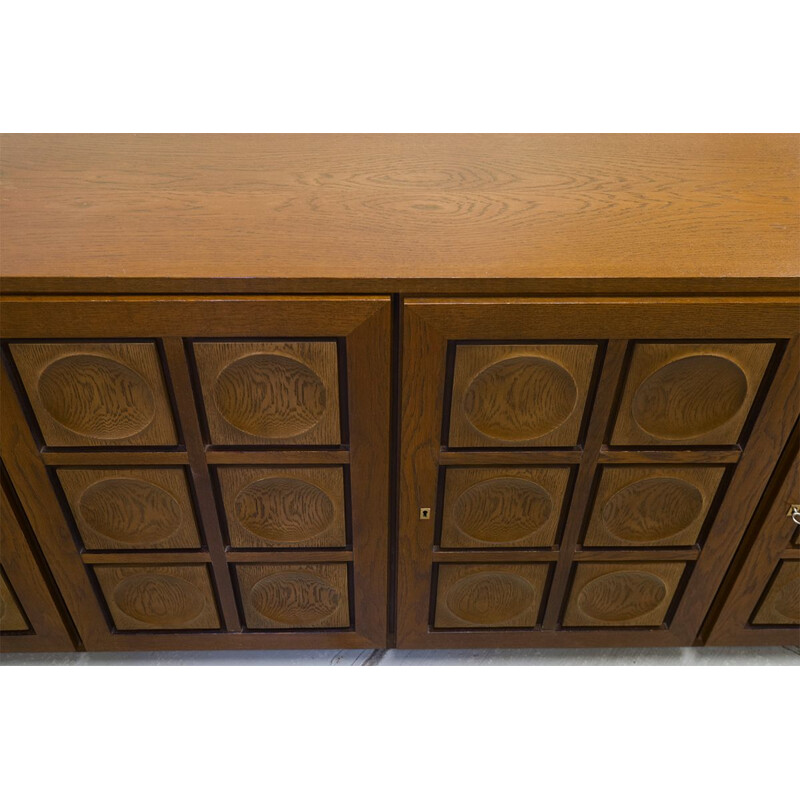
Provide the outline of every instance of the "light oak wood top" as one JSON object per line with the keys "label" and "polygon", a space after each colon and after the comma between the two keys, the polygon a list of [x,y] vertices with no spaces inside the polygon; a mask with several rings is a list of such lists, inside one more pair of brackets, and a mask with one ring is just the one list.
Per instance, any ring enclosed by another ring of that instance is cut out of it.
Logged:
{"label": "light oak wood top", "polygon": [[469,135],[4,135],[0,141],[2,168],[2,240],[0,252],[4,291],[409,291],[413,292],[618,291],[794,291],[800,284],[800,135]]}

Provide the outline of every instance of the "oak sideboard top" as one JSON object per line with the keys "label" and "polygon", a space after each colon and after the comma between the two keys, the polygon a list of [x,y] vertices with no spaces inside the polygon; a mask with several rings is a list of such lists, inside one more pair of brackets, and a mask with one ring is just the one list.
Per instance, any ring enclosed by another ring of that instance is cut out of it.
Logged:
{"label": "oak sideboard top", "polygon": [[699,135],[484,135],[171,135],[4,135],[0,141],[2,168],[2,232],[0,255],[4,292],[373,292],[490,293],[539,292],[793,292],[800,286],[800,135],[703,134]]}

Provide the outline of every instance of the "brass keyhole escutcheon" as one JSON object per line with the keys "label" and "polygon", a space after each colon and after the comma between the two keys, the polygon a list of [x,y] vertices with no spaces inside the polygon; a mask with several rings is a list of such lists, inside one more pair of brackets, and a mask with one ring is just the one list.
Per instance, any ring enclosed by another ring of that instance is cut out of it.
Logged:
{"label": "brass keyhole escutcheon", "polygon": [[431,509],[428,507],[421,507],[419,510],[419,518],[422,520],[429,520],[431,515]]}

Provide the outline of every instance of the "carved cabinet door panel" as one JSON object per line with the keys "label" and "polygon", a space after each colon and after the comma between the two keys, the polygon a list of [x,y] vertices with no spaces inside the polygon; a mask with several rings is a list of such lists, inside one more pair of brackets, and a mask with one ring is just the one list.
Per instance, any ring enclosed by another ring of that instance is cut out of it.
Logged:
{"label": "carved cabinet door panel", "polygon": [[188,297],[94,297],[6,298],[2,305],[3,392],[2,447],[4,459],[41,546],[87,649],[383,647],[387,633],[390,402],[390,300],[382,297]]}
{"label": "carved cabinet door panel", "polygon": [[409,299],[403,306],[397,622],[398,647],[649,645],[693,643],[787,436],[798,407],[796,303],[781,299],[532,299],[523,298]]}
{"label": "carved cabinet door panel", "polygon": [[19,505],[18,500],[4,469],[0,469],[0,651],[13,652],[33,651],[48,652],[75,650],[75,644],[67,628],[70,624],[64,612],[63,605],[32,546],[31,531]]}
{"label": "carved cabinet door panel", "polygon": [[800,645],[800,456],[797,451],[800,440],[800,423],[798,423],[754,516],[734,565],[733,571],[710,616],[711,627],[705,643],[713,645]]}

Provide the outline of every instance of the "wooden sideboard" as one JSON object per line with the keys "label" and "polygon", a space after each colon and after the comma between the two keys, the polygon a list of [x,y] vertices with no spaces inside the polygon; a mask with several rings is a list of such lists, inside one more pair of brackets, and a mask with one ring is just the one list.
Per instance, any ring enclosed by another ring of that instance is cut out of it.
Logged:
{"label": "wooden sideboard", "polygon": [[2,169],[1,305],[3,518],[1,649],[141,649],[617,646],[800,643],[800,529],[788,512],[799,500],[796,428],[800,402],[800,137],[779,135],[135,135],[7,135],[0,138]]}

